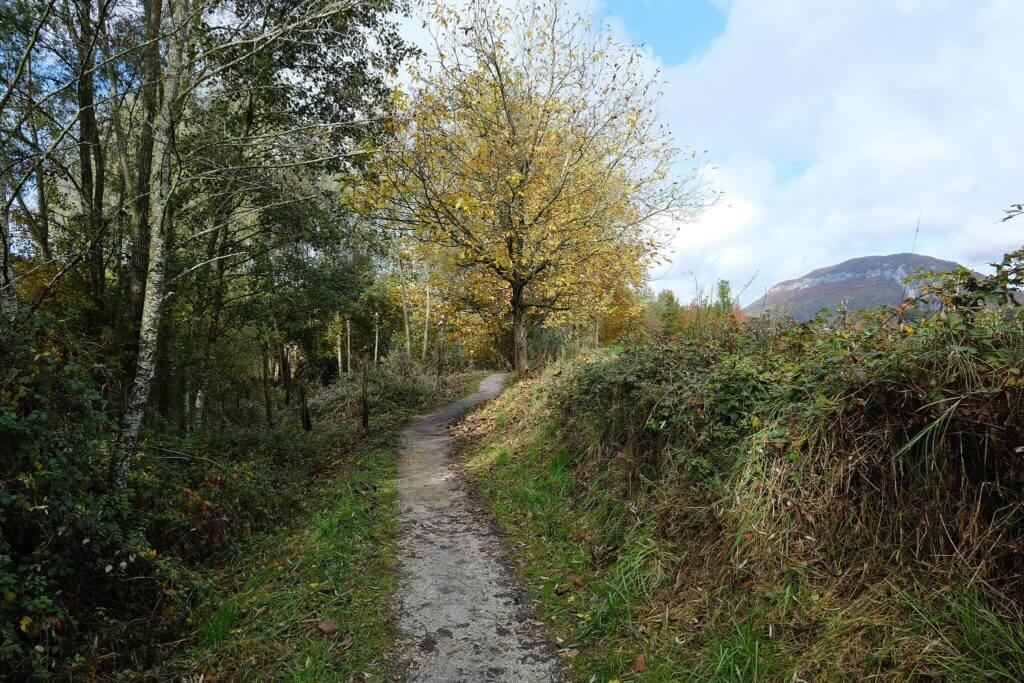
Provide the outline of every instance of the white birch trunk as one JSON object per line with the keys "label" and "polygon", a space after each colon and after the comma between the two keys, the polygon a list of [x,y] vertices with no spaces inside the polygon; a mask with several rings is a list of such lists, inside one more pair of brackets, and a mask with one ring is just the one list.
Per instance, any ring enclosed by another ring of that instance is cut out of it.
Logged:
{"label": "white birch trunk", "polygon": [[428,285],[426,292],[426,300],[424,326],[424,332],[422,352],[422,361],[426,363],[427,357],[430,320],[430,289]]}
{"label": "white birch trunk", "polygon": [[401,283],[402,308],[405,339],[405,347],[407,359],[411,359],[412,350],[411,329],[408,300],[407,285],[404,270],[404,263],[400,256],[399,261],[399,275]]}
{"label": "white birch trunk", "polygon": [[337,339],[335,339],[335,345],[338,352],[338,376],[341,377],[341,374],[345,372],[345,367],[342,363],[343,358],[341,356],[341,327],[339,324]]}
{"label": "white birch trunk", "polygon": [[379,314],[374,313],[374,353],[373,360],[375,367],[378,363],[379,347]]}
{"label": "white birch trunk", "polygon": [[184,435],[188,436],[191,432],[192,423],[191,422],[192,409],[191,400],[191,388],[190,384],[186,382],[183,392],[182,405],[182,417],[181,422]]}
{"label": "white birch trunk", "polygon": [[173,3],[171,18],[171,30],[167,33],[168,49],[167,67],[163,77],[164,97],[157,117],[151,170],[152,188],[149,217],[150,227],[149,257],[135,374],[115,450],[112,472],[115,486],[124,487],[138,446],[140,432],[156,367],[158,343],[165,292],[164,272],[167,256],[167,236],[172,227],[167,220],[167,207],[171,191],[170,165],[172,154],[172,144],[180,106],[179,98],[182,74],[185,68],[184,59],[185,40],[189,33],[183,25],[183,18],[189,15],[189,3],[183,0]]}
{"label": "white birch trunk", "polygon": [[193,433],[202,429],[205,410],[205,401],[206,393],[201,385],[196,391],[195,400],[195,406],[192,414],[191,429]]}
{"label": "white birch trunk", "polygon": [[2,264],[3,271],[0,280],[0,305],[5,316],[12,318],[17,314],[18,306],[13,268],[11,261],[10,204],[7,185],[3,184],[0,198],[2,213],[0,217],[0,239],[3,243]]}

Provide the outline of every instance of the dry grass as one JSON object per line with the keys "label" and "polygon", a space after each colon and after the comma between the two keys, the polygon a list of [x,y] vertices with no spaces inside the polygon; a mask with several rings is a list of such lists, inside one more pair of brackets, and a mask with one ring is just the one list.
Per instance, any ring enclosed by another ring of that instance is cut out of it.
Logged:
{"label": "dry grass", "polygon": [[[628,348],[620,354],[579,358],[517,384],[475,418],[472,429],[492,441],[474,461],[489,498],[536,559],[524,558],[528,573],[549,576],[554,570],[544,556],[568,557],[573,543],[585,550],[576,561],[588,587],[575,604],[585,619],[563,625],[587,656],[577,664],[581,672],[628,677],[628,660],[607,653],[646,651],[649,668],[643,677],[743,680],[821,679],[870,677],[1019,680],[1024,672],[1024,580],[1024,491],[1020,450],[1024,442],[1024,316],[980,306],[931,310],[905,325],[895,325],[889,316],[837,328],[825,322],[760,331],[752,329]],[[563,614],[567,605],[539,591],[553,615]]]}

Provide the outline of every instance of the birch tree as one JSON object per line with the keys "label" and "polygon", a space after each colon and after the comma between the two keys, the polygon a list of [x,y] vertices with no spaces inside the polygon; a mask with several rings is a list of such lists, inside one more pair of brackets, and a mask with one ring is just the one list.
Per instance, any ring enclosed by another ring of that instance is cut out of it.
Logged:
{"label": "birch tree", "polygon": [[167,211],[173,184],[171,161],[174,139],[184,98],[191,84],[187,76],[186,50],[193,28],[190,24],[191,4],[188,0],[177,0],[172,4],[167,37],[167,65],[162,75],[163,99],[154,122],[152,160],[150,178],[148,266],[139,335],[137,359],[134,378],[130,386],[124,415],[112,463],[114,480],[119,485],[124,485],[132,457],[138,445],[139,434],[156,366],[156,354],[165,295],[166,246],[174,225]]}

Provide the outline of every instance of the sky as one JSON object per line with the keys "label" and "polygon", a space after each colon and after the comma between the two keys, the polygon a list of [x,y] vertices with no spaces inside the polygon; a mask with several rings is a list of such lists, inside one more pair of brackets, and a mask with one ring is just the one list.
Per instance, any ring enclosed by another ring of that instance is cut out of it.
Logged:
{"label": "sky", "polygon": [[998,221],[1010,204],[1024,201],[1024,19],[1020,0],[575,0],[571,4],[611,27],[616,37],[642,47],[652,67],[661,67],[665,93],[661,113],[679,145],[703,152],[708,164],[706,178],[722,197],[695,221],[678,225],[664,263],[650,275],[653,290],[670,289],[687,301],[697,288],[710,289],[718,278],[729,279],[746,304],[779,281],[857,256],[913,251],[979,268],[1024,244],[1024,220]]}

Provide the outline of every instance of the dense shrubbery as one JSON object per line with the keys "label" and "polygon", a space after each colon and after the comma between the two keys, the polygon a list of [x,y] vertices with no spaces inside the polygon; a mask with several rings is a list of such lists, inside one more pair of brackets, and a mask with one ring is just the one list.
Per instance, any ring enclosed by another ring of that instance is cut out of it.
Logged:
{"label": "dense shrubbery", "polygon": [[[187,437],[153,431],[145,441],[126,488],[117,490],[108,483],[115,411],[103,398],[106,369],[91,362],[87,348],[68,345],[59,322],[38,314],[0,327],[0,478],[0,629],[0,671],[15,674],[92,670],[98,657],[117,650],[121,658],[104,658],[100,666],[145,665],[157,643],[179,637],[190,610],[199,603],[209,564],[224,560],[247,536],[280,523],[307,504],[311,477],[325,471],[360,438],[358,411],[361,390],[357,381],[336,383],[311,400],[316,429],[306,435],[291,418],[272,432],[260,427],[262,406],[254,403],[251,415],[236,424],[216,422],[210,430]],[[391,360],[370,375],[369,394],[374,428],[390,423],[437,394],[436,379],[414,364]]]}
{"label": "dense shrubbery", "polygon": [[[992,308],[983,295],[993,280],[976,284],[974,299],[964,282],[951,289],[943,307],[898,318],[886,311],[838,327],[821,318],[806,325],[783,325],[770,331],[737,328],[731,335],[709,340],[694,338],[631,348],[611,361],[587,366],[559,402],[568,421],[600,426],[599,443],[606,457],[631,457],[623,486],[666,480],[665,473],[682,474],[688,483],[727,486],[734,493],[721,518],[740,534],[728,544],[731,559],[755,572],[753,561],[846,563],[866,551],[896,562],[916,561],[948,571],[967,570],[991,577],[1015,578],[1022,567],[1021,504],[1024,500],[1019,449],[1024,443],[1024,317],[1018,308]],[[668,536],[679,521],[669,503],[658,523]]]}
{"label": "dense shrubbery", "polygon": [[0,397],[0,441],[4,451],[0,507],[3,535],[0,550],[0,587],[3,591],[3,661],[7,665],[29,654],[40,660],[64,654],[64,639],[75,626],[75,615],[98,607],[92,600],[119,602],[125,598],[117,589],[130,574],[153,574],[153,558],[141,530],[131,524],[130,491],[111,493],[103,475],[109,465],[109,426],[96,377],[101,371],[89,366],[88,358],[61,345],[53,321],[40,318],[35,323],[20,319],[0,328]]}
{"label": "dense shrubbery", "polygon": [[573,507],[582,516],[592,559],[604,573],[605,606],[592,611],[584,633],[598,638],[622,626],[621,605],[634,605],[633,619],[647,609],[676,623],[694,639],[694,656],[714,659],[727,640],[754,659],[773,653],[795,671],[828,676],[900,671],[905,675],[1024,675],[1024,624],[1020,609],[1024,547],[1024,315],[1010,300],[1024,270],[1023,253],[1008,256],[994,277],[980,280],[963,271],[938,282],[920,305],[843,320],[818,319],[806,324],[728,324],[711,335],[681,327],[676,338],[628,346],[623,351],[565,365],[540,386],[552,427],[570,460],[556,450],[550,455],[574,473]]}

